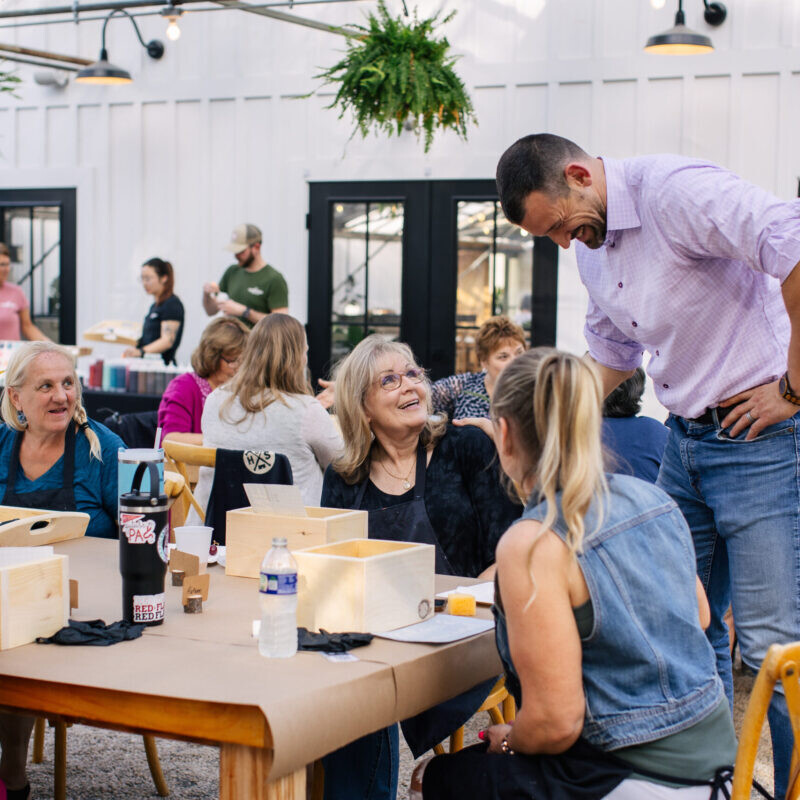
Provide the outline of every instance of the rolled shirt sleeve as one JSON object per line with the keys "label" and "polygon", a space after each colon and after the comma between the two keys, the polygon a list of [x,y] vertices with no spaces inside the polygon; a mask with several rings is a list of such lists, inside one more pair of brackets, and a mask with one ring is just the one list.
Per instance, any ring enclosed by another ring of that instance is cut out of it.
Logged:
{"label": "rolled shirt sleeve", "polygon": [[585,324],[584,333],[588,346],[589,353],[594,360],[607,367],[621,371],[629,371],[634,370],[641,365],[643,349],[642,345],[626,337],[590,297]]}

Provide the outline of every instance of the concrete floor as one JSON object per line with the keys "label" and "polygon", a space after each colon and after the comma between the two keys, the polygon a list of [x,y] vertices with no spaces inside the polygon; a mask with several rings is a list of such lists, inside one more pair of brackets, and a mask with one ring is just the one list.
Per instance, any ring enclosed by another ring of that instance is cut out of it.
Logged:
{"label": "concrete floor", "polygon": [[[68,732],[67,796],[72,800],[137,800],[157,798],[147,767],[141,737],[75,725]],[[211,800],[218,796],[218,755],[216,749],[166,740],[158,740],[158,747],[164,772],[174,800]],[[53,775],[52,766],[53,732],[47,729],[44,763],[30,766],[29,773],[34,800],[52,797]],[[756,768],[756,776],[769,791],[772,787],[771,752],[766,726]],[[735,673],[736,698],[735,719],[738,727],[754,680],[737,669]],[[414,762],[401,737],[401,752],[399,800],[407,798],[408,783]],[[472,720],[466,731],[465,744],[477,743],[477,732],[489,724],[488,715],[483,714]]]}

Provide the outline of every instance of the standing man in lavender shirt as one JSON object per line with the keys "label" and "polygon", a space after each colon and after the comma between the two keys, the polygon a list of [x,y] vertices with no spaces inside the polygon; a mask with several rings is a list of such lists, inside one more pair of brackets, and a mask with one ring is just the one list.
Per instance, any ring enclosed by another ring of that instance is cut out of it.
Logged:
{"label": "standing man in lavender shirt", "polygon": [[[669,154],[618,160],[591,157],[574,142],[547,133],[521,138],[502,155],[497,170],[498,191],[506,218],[535,236],[547,236],[566,249],[575,238],[579,273],[590,295],[585,331],[590,357],[597,363],[607,395],[639,366],[645,349],[651,356],[648,370],[660,401],[668,408],[670,433],[657,483],[679,504],[693,532],[699,574],[708,594],[713,618],[708,632],[730,700],[732,681],[727,631],[721,618],[731,600],[743,661],[757,670],[770,644],[800,640],[800,430],[800,202],[784,202],[714,164]],[[793,739],[784,698],[776,693],[770,709],[777,798],[785,795]]]}

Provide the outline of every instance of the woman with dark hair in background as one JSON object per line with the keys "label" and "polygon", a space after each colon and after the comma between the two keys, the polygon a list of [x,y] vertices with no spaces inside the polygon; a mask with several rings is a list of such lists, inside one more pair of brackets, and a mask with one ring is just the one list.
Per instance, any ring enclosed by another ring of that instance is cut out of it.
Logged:
{"label": "woman with dark hair in background", "polygon": [[651,483],[656,482],[669,431],[665,425],[650,417],[637,415],[641,409],[641,402],[645,386],[646,374],[640,366],[632,376],[621,384],[606,398],[603,409],[603,443],[612,456],[610,465],[615,473],[631,475]]}
{"label": "woman with dark hair in background", "polygon": [[156,257],[150,259],[143,264],[141,270],[141,279],[145,292],[155,298],[145,317],[141,336],[135,347],[126,348],[123,357],[143,357],[146,353],[161,354],[165,364],[174,364],[176,352],[181,340],[184,320],[184,310],[182,302],[173,292],[174,284],[174,273],[171,263]]}

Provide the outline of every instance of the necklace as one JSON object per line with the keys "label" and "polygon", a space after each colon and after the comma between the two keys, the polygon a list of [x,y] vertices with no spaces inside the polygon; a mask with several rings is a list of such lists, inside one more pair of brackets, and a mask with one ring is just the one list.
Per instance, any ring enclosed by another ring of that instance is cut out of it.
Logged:
{"label": "necklace", "polygon": [[381,466],[387,474],[396,480],[401,481],[405,490],[410,490],[411,488],[410,477],[416,465],[416,455],[406,476],[404,477],[397,475],[390,471],[383,461],[379,462]]}

